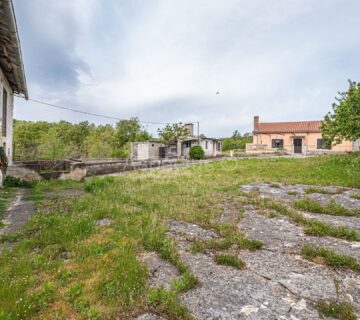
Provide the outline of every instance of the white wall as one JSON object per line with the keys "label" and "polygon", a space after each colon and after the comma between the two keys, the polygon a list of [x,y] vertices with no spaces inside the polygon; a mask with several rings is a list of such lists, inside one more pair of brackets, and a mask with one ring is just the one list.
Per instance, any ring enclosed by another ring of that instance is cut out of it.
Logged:
{"label": "white wall", "polygon": [[[4,75],[0,68],[0,141],[1,145],[6,144],[6,149],[5,151],[9,159],[9,164],[13,163],[12,162],[13,152],[13,118],[14,98],[10,87],[7,80]],[[3,108],[3,87],[7,92],[8,97],[7,102],[7,128],[6,137],[2,137],[2,130]]]}

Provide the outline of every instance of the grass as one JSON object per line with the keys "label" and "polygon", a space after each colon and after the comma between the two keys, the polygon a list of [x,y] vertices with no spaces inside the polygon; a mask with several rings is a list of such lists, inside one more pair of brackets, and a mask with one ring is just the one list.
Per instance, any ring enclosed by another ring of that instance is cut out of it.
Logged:
{"label": "grass", "polygon": [[344,207],[343,206],[332,199],[325,205],[323,205],[316,201],[308,198],[304,198],[302,199],[296,200],[294,203],[295,208],[300,210],[317,213],[333,215],[342,216],[355,216],[360,214],[360,210],[350,210]]}
{"label": "grass", "polygon": [[314,193],[326,194],[333,195],[339,193],[337,192],[331,191],[323,188],[315,187],[311,187],[304,189],[305,193],[309,194]]}
{"label": "grass", "polygon": [[322,300],[317,303],[317,308],[322,315],[326,317],[330,317],[335,319],[344,320],[355,320],[357,319],[355,311],[351,304],[346,302],[340,302],[335,300],[327,301]]}
{"label": "grass", "polygon": [[[221,205],[236,200],[240,194],[239,185],[244,184],[275,181],[286,184],[318,184],[360,188],[360,153],[351,155],[318,157],[302,159],[244,159],[217,162],[185,168],[133,173],[115,178],[95,178],[85,182],[61,180],[40,181],[32,186],[32,194],[43,194],[49,191],[68,189],[85,189],[88,193],[79,197],[74,197],[62,205],[53,205],[54,200],[39,205],[40,212],[34,215],[21,233],[13,237],[14,243],[11,251],[4,249],[0,254],[0,319],[109,319],[114,318],[127,319],[152,310],[170,319],[191,319],[188,310],[180,303],[180,293],[197,286],[197,281],[181,258],[174,243],[167,236],[166,220],[175,219],[197,224],[218,234],[224,240],[194,245],[195,250],[219,250],[235,245],[242,249],[258,250],[263,244],[255,239],[249,239],[237,229],[236,223],[218,224],[218,219],[223,213]],[[180,279],[173,283],[171,290],[149,288],[147,284],[148,272],[136,257],[144,251],[154,251],[177,267],[181,275]],[[337,236],[345,239],[358,240],[358,235],[352,230],[332,227],[314,220],[306,219],[295,211],[272,202],[259,203],[264,207],[268,206],[280,214],[286,215],[303,226],[308,233]],[[105,217],[110,218],[113,222],[111,226],[96,229],[95,222]],[[250,197],[249,201],[259,201]]]}
{"label": "grass", "polygon": [[4,217],[6,210],[7,205],[10,197],[11,197],[12,193],[11,189],[7,188],[3,188],[5,189],[0,189],[0,228],[4,227],[5,226],[2,222],[2,220]]}
{"label": "grass", "polygon": [[281,188],[281,186],[277,183],[272,183],[271,182],[270,187],[275,188]]}
{"label": "grass", "polygon": [[352,193],[351,198],[355,199],[360,200],[360,194],[353,194]]}
{"label": "grass", "polygon": [[217,254],[216,256],[215,254],[214,260],[217,264],[222,265],[231,266],[238,269],[242,269],[245,267],[245,263],[240,259],[236,256],[228,254]]}
{"label": "grass", "polygon": [[291,190],[286,193],[289,195],[298,195],[298,192]]}
{"label": "grass", "polygon": [[318,247],[304,246],[301,250],[301,255],[306,259],[315,262],[327,265],[333,267],[337,269],[349,269],[357,273],[360,273],[360,265],[355,258],[348,256],[338,254],[326,248]]}
{"label": "grass", "polygon": [[248,203],[256,206],[261,209],[272,209],[276,211],[280,214],[288,217],[297,223],[304,227],[304,232],[310,235],[319,236],[329,236],[333,237],[347,240],[352,241],[360,241],[360,235],[356,231],[343,226],[337,227],[315,219],[309,219],[304,217],[304,216],[279,202],[268,199],[249,199]]}

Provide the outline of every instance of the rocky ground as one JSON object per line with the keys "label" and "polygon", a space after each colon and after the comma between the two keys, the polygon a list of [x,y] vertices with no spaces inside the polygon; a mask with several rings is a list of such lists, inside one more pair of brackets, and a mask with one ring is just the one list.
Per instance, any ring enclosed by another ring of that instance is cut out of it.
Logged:
{"label": "rocky ground", "polygon": [[[203,241],[220,238],[216,233],[193,224],[173,220],[168,222],[169,234],[176,242],[182,258],[199,281],[198,286],[182,295],[182,303],[186,305],[195,319],[287,319],[291,320],[302,319],[325,319],[317,310],[316,305],[319,300],[349,302],[360,317],[360,274],[346,269],[335,269],[320,263],[309,262],[300,255],[301,247],[306,244],[315,247],[321,246],[332,250],[337,253],[353,257],[360,261],[360,242],[353,242],[330,237],[318,237],[305,234],[302,226],[285,216],[265,214],[251,205],[245,205],[241,214],[230,204],[225,207],[223,216],[219,218],[219,223],[233,220],[234,214],[240,216],[238,228],[250,238],[261,240],[264,245],[263,249],[254,251],[240,250],[236,253],[240,259],[246,263],[246,267],[240,270],[230,266],[219,265],[214,262],[214,251],[192,254],[191,247],[194,241]],[[360,209],[360,200],[352,196],[360,194],[359,190],[330,187],[324,187],[329,193],[305,192],[311,186],[303,185],[261,184],[243,185],[241,189],[247,193],[256,191],[259,197],[267,197],[291,205],[294,200],[306,196],[323,204],[333,199],[348,209]],[[177,271],[153,252],[143,259],[151,271],[151,286],[163,286],[168,289],[172,280],[178,276]],[[305,216],[320,220],[336,226],[346,226],[360,232],[360,215],[350,216],[335,216],[328,214],[307,213],[297,211]],[[137,319],[162,319],[156,315],[146,314]]]}

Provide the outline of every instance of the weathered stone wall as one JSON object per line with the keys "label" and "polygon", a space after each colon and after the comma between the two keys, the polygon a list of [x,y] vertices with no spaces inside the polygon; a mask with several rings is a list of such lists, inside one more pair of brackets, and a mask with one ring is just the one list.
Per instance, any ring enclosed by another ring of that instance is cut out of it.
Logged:
{"label": "weathered stone wall", "polygon": [[120,159],[88,159],[83,161],[77,160],[55,161],[41,161],[19,162],[10,166],[8,170],[8,175],[28,181],[52,178],[81,180],[86,177],[116,173],[141,169],[152,168],[163,166],[167,166],[177,164],[176,160],[133,161]]}

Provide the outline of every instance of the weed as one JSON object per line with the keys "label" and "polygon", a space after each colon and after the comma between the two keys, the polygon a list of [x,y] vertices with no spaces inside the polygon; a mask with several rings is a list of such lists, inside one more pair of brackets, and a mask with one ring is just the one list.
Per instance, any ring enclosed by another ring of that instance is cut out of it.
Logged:
{"label": "weed", "polygon": [[192,316],[191,316],[186,307],[181,304],[178,295],[173,291],[166,291],[163,287],[156,289],[151,289],[148,293],[148,301],[151,307],[155,309],[160,313],[165,314],[171,319],[178,320],[193,320]]}
{"label": "weed", "polygon": [[124,244],[124,246],[115,252],[109,254],[109,258],[113,261],[111,268],[106,274],[104,274],[98,285],[97,289],[101,296],[106,299],[107,303],[112,304],[117,302],[127,306],[129,306],[135,302],[145,291],[146,285],[147,271],[145,267],[141,265],[134,254],[134,248],[128,244]]}
{"label": "weed", "polygon": [[278,202],[267,199],[254,199],[248,201],[249,203],[262,208],[274,209],[279,213],[290,218],[304,227],[304,232],[311,235],[322,236],[330,236],[347,240],[354,241],[360,241],[360,237],[358,233],[354,230],[352,230],[344,226],[337,227],[315,219],[308,219],[299,213]]}
{"label": "weed", "polygon": [[101,190],[115,182],[115,178],[113,177],[107,177],[101,178],[95,177],[85,183],[84,190],[88,192],[94,192],[98,190]]}
{"label": "weed", "polygon": [[245,267],[245,263],[240,259],[236,256],[228,254],[217,254],[219,255],[215,255],[214,260],[217,264],[231,266],[238,269],[242,269]]}
{"label": "weed", "polygon": [[195,276],[191,274],[187,271],[179,278],[174,280],[172,283],[172,288],[175,292],[180,293],[186,292],[187,291],[193,288],[198,284],[198,280]]}
{"label": "weed", "polygon": [[205,242],[205,244],[206,248],[214,250],[226,250],[230,248],[233,244],[233,242],[229,239],[224,239],[222,240],[209,240]]}
{"label": "weed", "polygon": [[295,190],[291,190],[286,193],[289,195],[295,195],[293,196],[298,195],[298,192],[294,191]]}
{"label": "weed", "polygon": [[277,183],[272,183],[271,182],[270,187],[275,188],[281,188],[281,186]]}
{"label": "weed", "polygon": [[344,216],[354,216],[360,214],[360,210],[351,210],[347,209],[340,204],[335,201],[336,200],[331,199],[327,205],[325,206],[322,205],[318,202],[308,198],[298,199],[294,204],[295,208],[301,210],[311,212],[326,214]]}
{"label": "weed", "polygon": [[304,189],[305,193],[309,194],[314,193],[326,194],[333,195],[339,193],[337,192],[331,191],[323,188],[315,187],[309,187]]}
{"label": "weed", "polygon": [[346,302],[339,302],[334,300],[326,301],[322,300],[317,303],[317,308],[322,315],[326,317],[330,317],[341,320],[355,320],[357,319],[355,311],[351,304],[350,304]]}
{"label": "weed", "polygon": [[316,258],[322,258],[323,263],[329,266],[339,269],[350,269],[355,272],[360,273],[360,265],[355,258],[348,256],[338,254],[326,248],[318,247],[304,246],[301,251],[301,255],[306,259],[312,261],[316,261]]}
{"label": "weed", "polygon": [[190,251],[194,254],[199,253],[204,253],[206,249],[206,248],[203,242],[199,241],[196,241],[192,243]]}
{"label": "weed", "polygon": [[33,193],[31,194],[26,196],[25,199],[25,200],[32,201],[40,201],[45,199],[45,196],[43,194],[39,193]]}
{"label": "weed", "polygon": [[353,194],[352,193],[351,198],[355,199],[360,200],[360,194]]}

